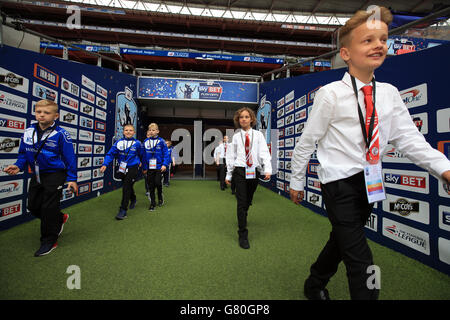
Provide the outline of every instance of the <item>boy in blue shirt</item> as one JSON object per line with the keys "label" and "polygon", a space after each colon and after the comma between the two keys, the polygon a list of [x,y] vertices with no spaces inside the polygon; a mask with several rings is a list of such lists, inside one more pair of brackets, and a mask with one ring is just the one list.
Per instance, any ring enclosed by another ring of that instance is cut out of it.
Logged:
{"label": "boy in blue shirt", "polygon": [[72,141],[68,132],[58,126],[55,122],[59,116],[57,103],[47,100],[41,100],[36,103],[35,110],[35,115],[37,122],[25,130],[21,140],[18,158],[15,164],[5,168],[4,172],[13,175],[30,167],[32,174],[28,194],[28,208],[32,214],[41,220],[41,246],[35,253],[35,257],[46,255],[57,247],[57,240],[63,229],[63,225],[68,220],[68,215],[61,212],[60,207],[60,200],[64,183],[68,180],[68,188],[77,193],[77,166]]}
{"label": "boy in blue shirt", "polygon": [[169,164],[167,168],[163,174],[163,178],[164,186],[169,187],[170,183],[170,179],[171,173],[173,166],[175,166],[175,161],[173,155],[172,157],[172,152],[174,148],[172,145],[172,143],[169,139],[166,143],[168,150]]}
{"label": "boy in blue shirt", "polygon": [[156,205],[155,192],[155,188],[158,190],[158,206],[163,206],[164,202],[162,191],[162,175],[166,170],[170,162],[169,154],[167,146],[163,138],[158,137],[159,131],[157,123],[151,123],[148,127],[149,138],[144,141],[144,148],[145,156],[143,159],[143,171],[147,176],[147,182],[149,187],[150,197],[150,205],[149,210],[154,211]]}
{"label": "boy in blue shirt", "polygon": [[139,166],[143,157],[143,151],[141,142],[133,138],[135,131],[134,127],[130,124],[124,126],[124,137],[116,142],[114,144],[108,152],[105,158],[103,165],[100,170],[103,173],[112,161],[117,158],[119,165],[119,169],[117,173],[123,180],[122,195],[122,199],[119,211],[116,217],[117,220],[124,220],[127,216],[128,203],[131,210],[136,206],[136,196],[133,188],[138,172]]}

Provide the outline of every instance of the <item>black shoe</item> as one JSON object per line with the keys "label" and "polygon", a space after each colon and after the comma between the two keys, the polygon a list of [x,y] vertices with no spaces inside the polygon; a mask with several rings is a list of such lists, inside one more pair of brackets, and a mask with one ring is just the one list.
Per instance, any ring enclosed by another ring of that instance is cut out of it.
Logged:
{"label": "black shoe", "polygon": [[161,195],[162,197],[160,200],[159,198],[158,205],[160,208],[164,203],[164,198],[163,194]]}
{"label": "black shoe", "polygon": [[58,246],[57,242],[53,243],[55,244],[45,243],[47,244],[41,244],[40,248],[35,252],[34,256],[36,257],[43,256],[48,254]]}
{"label": "black shoe", "polygon": [[150,211],[154,211],[155,209],[155,205],[150,205],[149,210]]}
{"label": "black shoe", "polygon": [[306,290],[305,288],[304,293],[305,297],[309,300],[331,300],[329,296],[329,293],[327,289],[325,288],[322,290]]}
{"label": "black shoe", "polygon": [[239,240],[239,244],[241,248],[245,249],[249,249],[250,247],[249,242],[247,237],[240,237]]}

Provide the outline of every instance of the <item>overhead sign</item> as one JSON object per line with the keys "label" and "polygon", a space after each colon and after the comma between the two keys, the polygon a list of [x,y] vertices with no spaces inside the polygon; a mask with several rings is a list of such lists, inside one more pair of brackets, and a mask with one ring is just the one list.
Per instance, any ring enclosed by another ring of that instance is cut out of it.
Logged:
{"label": "overhead sign", "polygon": [[257,103],[258,89],[258,84],[249,82],[220,81],[212,80],[177,79],[140,77],[138,80],[138,97],[144,99],[164,99],[187,100],[196,100],[226,102],[253,103]]}

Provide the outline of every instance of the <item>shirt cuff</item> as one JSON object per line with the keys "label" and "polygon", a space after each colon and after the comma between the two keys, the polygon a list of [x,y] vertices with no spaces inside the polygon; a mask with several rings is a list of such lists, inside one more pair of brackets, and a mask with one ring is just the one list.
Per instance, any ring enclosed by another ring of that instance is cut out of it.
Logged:
{"label": "shirt cuff", "polygon": [[297,191],[304,191],[304,182],[302,181],[295,180],[291,179],[290,185],[290,189]]}

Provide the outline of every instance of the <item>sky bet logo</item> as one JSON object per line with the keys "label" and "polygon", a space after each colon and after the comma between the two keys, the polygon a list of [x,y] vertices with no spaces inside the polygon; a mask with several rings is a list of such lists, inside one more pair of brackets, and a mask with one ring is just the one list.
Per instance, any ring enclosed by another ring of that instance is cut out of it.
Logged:
{"label": "sky bet logo", "polygon": [[3,130],[15,132],[20,132],[24,130],[25,128],[25,121],[19,119],[19,118],[7,117],[3,115],[0,115],[0,126]]}
{"label": "sky bet logo", "polygon": [[426,188],[426,180],[424,177],[412,176],[395,174],[387,173],[389,174],[385,174],[385,182],[390,183],[417,188]]}

